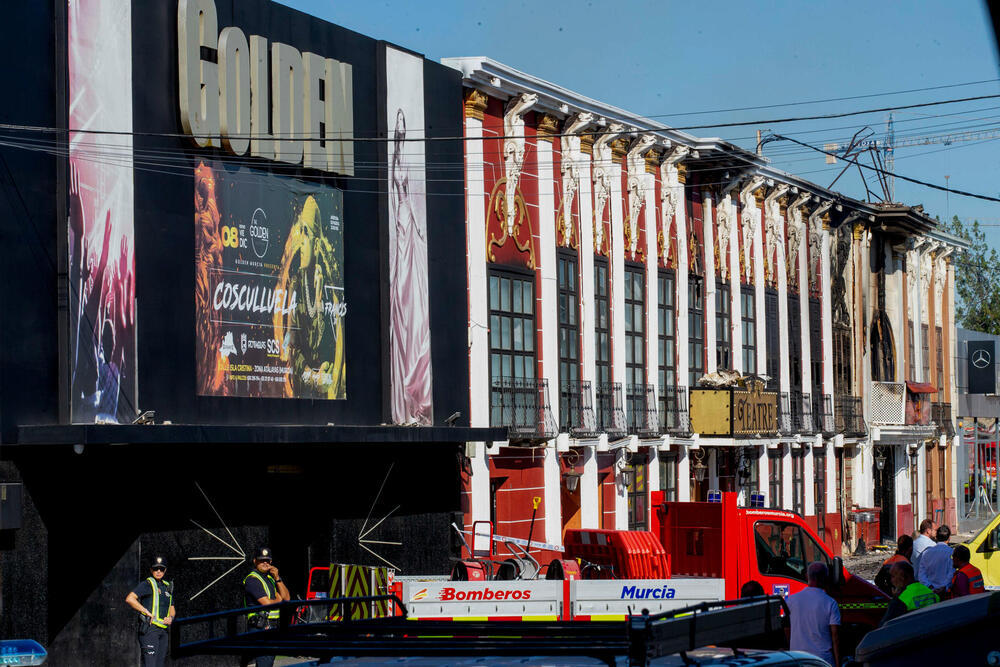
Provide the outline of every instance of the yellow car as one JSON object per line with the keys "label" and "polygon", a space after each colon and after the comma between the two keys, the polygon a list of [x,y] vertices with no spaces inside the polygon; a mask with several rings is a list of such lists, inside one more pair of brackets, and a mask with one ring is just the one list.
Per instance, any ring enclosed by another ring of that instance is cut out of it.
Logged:
{"label": "yellow car", "polygon": [[969,548],[971,556],[970,563],[979,569],[982,573],[985,585],[988,590],[1000,590],[1000,514],[998,514],[977,534],[970,540],[964,543]]}

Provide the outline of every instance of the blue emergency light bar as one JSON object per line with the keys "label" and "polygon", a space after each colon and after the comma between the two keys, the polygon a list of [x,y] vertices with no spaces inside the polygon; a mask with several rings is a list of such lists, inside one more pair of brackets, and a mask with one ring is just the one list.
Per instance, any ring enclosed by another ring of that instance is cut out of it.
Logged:
{"label": "blue emergency light bar", "polygon": [[749,507],[754,508],[764,508],[765,504],[765,498],[763,494],[755,493],[750,495],[750,500]]}
{"label": "blue emergency light bar", "polygon": [[0,644],[0,665],[14,665],[23,666],[40,665],[44,663],[47,657],[47,651],[35,640],[2,640]]}
{"label": "blue emergency light bar", "polygon": [[708,502],[713,502],[722,503],[722,495],[721,491],[717,490],[713,490],[708,492]]}

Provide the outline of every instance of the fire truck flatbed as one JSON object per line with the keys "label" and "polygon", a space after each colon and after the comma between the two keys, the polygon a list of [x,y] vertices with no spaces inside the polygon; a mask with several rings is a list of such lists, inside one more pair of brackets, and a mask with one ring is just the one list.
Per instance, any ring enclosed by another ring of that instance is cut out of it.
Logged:
{"label": "fire truck flatbed", "polygon": [[[237,609],[175,620],[171,628],[171,654],[175,659],[199,655],[235,655],[245,664],[258,655],[302,656],[325,660],[348,657],[435,657],[453,660],[477,656],[589,658],[610,665],[648,665],[650,659],[719,644],[736,644],[780,631],[784,601],[777,597],[765,597],[701,604],[660,614],[631,616],[623,621],[477,621],[411,620],[402,615],[375,619],[310,622],[294,622],[304,606],[333,606],[383,600],[388,596],[326,600],[292,601],[278,604],[279,618],[275,627],[265,630],[246,630],[246,613],[264,608]],[[392,601],[405,613],[405,607],[397,598]]]}

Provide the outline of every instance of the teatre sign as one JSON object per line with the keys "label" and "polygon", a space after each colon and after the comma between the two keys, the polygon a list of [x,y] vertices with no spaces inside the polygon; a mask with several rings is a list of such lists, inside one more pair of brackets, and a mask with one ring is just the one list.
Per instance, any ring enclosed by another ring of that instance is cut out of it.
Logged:
{"label": "teatre sign", "polygon": [[[226,27],[219,33],[215,0],[178,0],[178,29],[179,101],[182,126],[200,147],[220,146],[236,155],[249,155],[346,175],[353,175],[353,90],[351,65],[297,49],[279,42],[271,43],[269,68],[267,39],[255,34],[248,39],[238,27]],[[217,51],[217,63],[202,58],[202,48]]]}

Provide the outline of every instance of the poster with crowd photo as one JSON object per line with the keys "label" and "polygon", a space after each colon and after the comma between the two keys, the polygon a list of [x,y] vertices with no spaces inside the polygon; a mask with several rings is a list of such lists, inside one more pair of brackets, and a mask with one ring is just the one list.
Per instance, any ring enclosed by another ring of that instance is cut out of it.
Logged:
{"label": "poster with crowd photo", "polygon": [[391,416],[394,423],[430,425],[433,421],[427,242],[426,181],[424,131],[423,58],[386,46],[386,116],[388,131],[388,207],[389,271]]}
{"label": "poster with crowd photo", "polygon": [[344,290],[342,192],[337,189],[223,164],[200,162],[195,169],[195,188],[197,389],[198,395],[319,399],[346,399],[345,319],[348,307]]}
{"label": "poster with crowd photo", "polygon": [[135,272],[133,203],[132,136],[131,0],[68,1],[69,155],[69,221],[68,238],[70,333],[69,365],[71,421],[75,423],[132,423],[137,413],[134,276]]}

